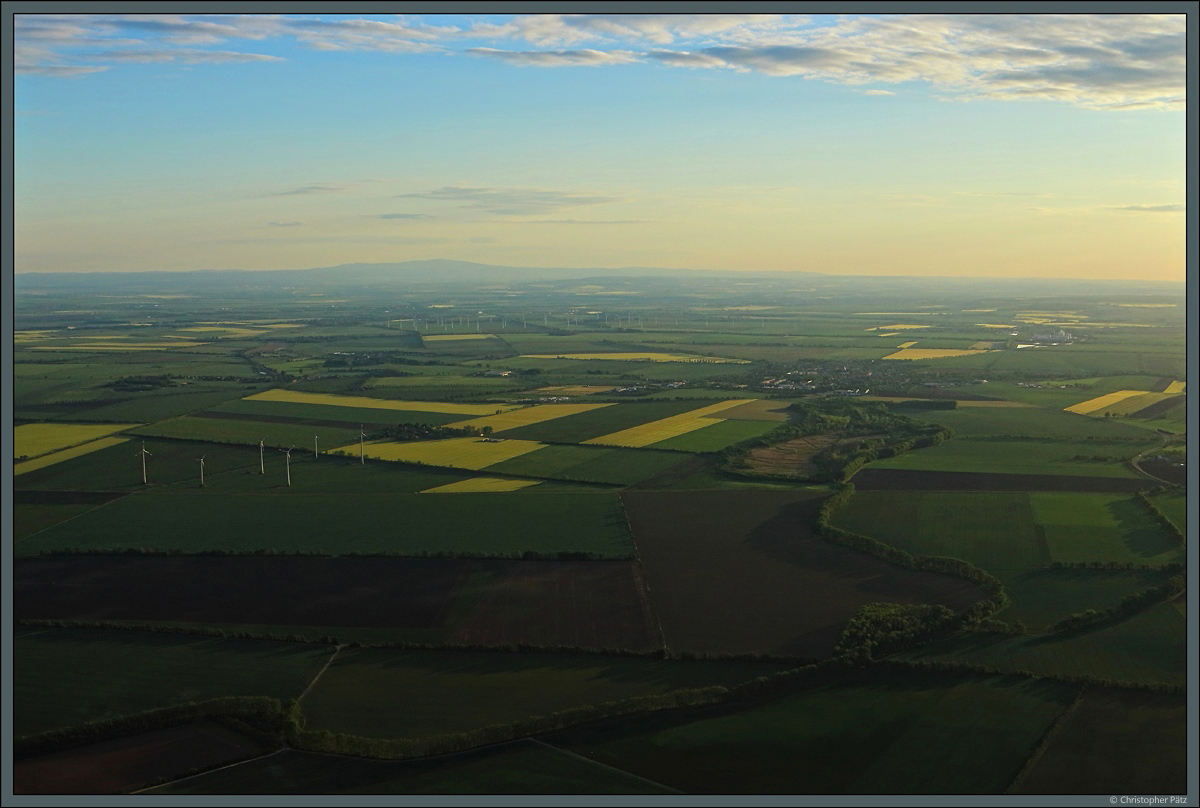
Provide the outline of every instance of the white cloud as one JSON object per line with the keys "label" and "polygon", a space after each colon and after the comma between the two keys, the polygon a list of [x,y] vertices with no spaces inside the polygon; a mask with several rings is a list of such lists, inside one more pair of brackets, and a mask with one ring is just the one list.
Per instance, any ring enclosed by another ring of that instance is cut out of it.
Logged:
{"label": "white cloud", "polygon": [[464,51],[470,55],[497,59],[516,66],[553,67],[574,66],[595,67],[638,62],[638,55],[625,51],[603,51],[590,49],[549,51],[508,51],[489,48],[471,48]]}
{"label": "white cloud", "polygon": [[460,207],[482,210],[499,215],[528,215],[547,214],[573,207],[603,204],[621,200],[612,196],[540,189],[447,186],[426,192],[404,194],[399,196],[406,198],[418,198],[457,203]]}

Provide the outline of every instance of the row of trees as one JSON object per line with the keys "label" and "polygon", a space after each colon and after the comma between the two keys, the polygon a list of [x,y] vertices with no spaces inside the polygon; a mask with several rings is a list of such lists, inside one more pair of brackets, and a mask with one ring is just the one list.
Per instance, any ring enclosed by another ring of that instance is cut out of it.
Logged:
{"label": "row of trees", "polygon": [[1185,582],[1182,575],[1174,575],[1166,583],[1124,597],[1118,605],[1102,610],[1089,609],[1071,615],[1057,622],[1049,628],[1049,633],[1069,632],[1092,628],[1121,621],[1158,603],[1171,600],[1182,594],[1185,589]]}
{"label": "row of trees", "polygon": [[1160,524],[1172,539],[1180,544],[1184,544],[1186,540],[1184,535],[1177,525],[1160,510],[1155,502],[1144,491],[1139,491],[1136,496],[1139,501],[1154,515]]}

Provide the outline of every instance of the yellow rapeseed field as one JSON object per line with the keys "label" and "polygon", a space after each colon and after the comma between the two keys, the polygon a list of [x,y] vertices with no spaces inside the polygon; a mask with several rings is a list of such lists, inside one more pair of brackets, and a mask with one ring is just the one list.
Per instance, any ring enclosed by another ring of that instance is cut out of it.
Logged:
{"label": "yellow rapeseed field", "polygon": [[1115,415],[1130,415],[1136,413],[1145,408],[1164,400],[1176,398],[1178,394],[1164,392],[1158,393],[1151,392],[1132,396],[1105,405],[1101,411],[1096,411],[1096,415],[1101,415],[1105,412],[1111,412]]}
{"label": "yellow rapeseed field", "polygon": [[1172,382],[1163,392],[1176,394],[1185,392],[1186,382],[1177,380]]}
{"label": "yellow rapeseed field", "polygon": [[[373,441],[365,445],[365,455],[370,458],[476,470],[540,449],[545,448],[546,444],[534,441],[514,440],[488,441],[480,438],[469,437],[439,440],[407,442]],[[359,452],[359,444],[355,443],[331,450],[357,456]]]}
{"label": "yellow rapeseed field", "polygon": [[919,360],[943,358],[970,355],[986,352],[981,350],[954,350],[932,349],[905,348],[882,358],[890,360]]}
{"label": "yellow rapeseed field", "polygon": [[466,334],[451,334],[429,335],[422,336],[424,341],[439,341],[462,340],[487,339],[495,338],[495,335],[488,333],[468,333]]}
{"label": "yellow rapeseed field", "polygon": [[917,341],[909,341],[902,343],[897,346],[898,349],[906,349],[911,347],[917,344]]}
{"label": "yellow rapeseed field", "polygon": [[424,490],[420,493],[462,493],[485,492],[506,492],[518,490],[540,484],[539,480],[529,480],[483,477],[476,477]]}
{"label": "yellow rapeseed field", "polygon": [[744,399],[719,402],[696,410],[633,427],[603,436],[584,441],[585,444],[597,444],[630,447],[642,447],[717,423],[720,419],[709,417],[719,412],[745,404],[759,401],[756,399]]}
{"label": "yellow rapeseed field", "polygon": [[927,324],[893,324],[891,325],[878,326],[865,329],[867,331],[894,331],[918,329],[930,328],[931,326]]}
{"label": "yellow rapeseed field", "polygon": [[349,396],[274,389],[247,397],[245,400],[256,400],[376,409],[447,413],[479,416],[495,414],[497,410],[516,409],[520,405],[466,404],[425,401],[388,400],[357,396]]}
{"label": "yellow rapeseed field", "polygon": [[630,360],[660,362],[723,363],[746,364],[750,360],[700,356],[689,354],[682,354],[655,352],[638,352],[620,353],[581,353],[549,355],[523,355],[519,358],[546,359],[598,360]]}
{"label": "yellow rapeseed field", "polygon": [[1000,328],[1007,329],[1016,328],[1017,326],[1009,324],[996,324],[978,323],[974,325],[978,327],[995,328]]}
{"label": "yellow rapeseed field", "polygon": [[42,468],[112,446],[127,442],[129,438],[119,437],[104,437],[78,446],[47,454],[25,462],[15,464],[13,470],[14,476]]}
{"label": "yellow rapeseed field", "polygon": [[1171,303],[1113,303],[1113,305],[1124,307],[1153,308],[1164,308],[1177,306],[1177,304]]}
{"label": "yellow rapeseed field", "polygon": [[54,451],[84,443],[138,426],[140,424],[86,424],[36,423],[14,427],[14,457],[28,456],[35,457]]}
{"label": "yellow rapeseed field", "polygon": [[888,332],[886,333],[879,333],[875,336],[886,337],[898,336],[900,332]]}
{"label": "yellow rapeseed field", "polygon": [[469,426],[479,428],[490,426],[496,432],[550,420],[612,405],[612,403],[575,403],[535,405],[496,415],[491,415],[450,424],[447,426],[460,428]]}
{"label": "yellow rapeseed field", "polygon": [[1087,414],[1100,411],[1118,402],[1131,397],[1144,395],[1148,391],[1132,390],[1123,390],[1104,395],[1064,408],[1066,411],[1081,414]]}

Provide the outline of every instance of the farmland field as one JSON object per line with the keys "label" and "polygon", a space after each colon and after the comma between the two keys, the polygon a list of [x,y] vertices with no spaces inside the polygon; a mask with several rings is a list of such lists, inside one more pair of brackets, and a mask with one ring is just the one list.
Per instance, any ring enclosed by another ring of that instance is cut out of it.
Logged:
{"label": "farmland field", "polygon": [[717,452],[736,443],[767,434],[779,425],[775,422],[752,420],[729,420],[714,419],[714,424],[651,444],[651,448],[693,452]]}
{"label": "farmland field", "polygon": [[295,698],[332,654],[331,647],[255,640],[237,640],[103,629],[18,629],[14,634],[13,698],[27,707],[14,717],[13,737],[35,734],[84,722],[110,718],[182,703],[235,695],[259,695],[282,699]]}
{"label": "farmland field", "polygon": [[462,493],[503,492],[519,490],[540,484],[539,481],[488,477],[473,477],[465,480],[449,483],[424,490],[420,493]]}
{"label": "farmland field", "polygon": [[601,703],[684,688],[734,684],[780,669],[779,663],[671,661],[639,658],[530,653],[409,651],[381,648],[344,649],[301,703],[309,728],[367,736],[399,738],[460,731],[538,716],[587,704]]}
{"label": "farmland field", "polygon": [[931,348],[922,348],[902,347],[901,349],[882,358],[888,360],[925,360],[964,356],[971,356],[988,352],[989,351],[968,349],[960,350],[950,350]]}
{"label": "farmland field", "polygon": [[1187,792],[1185,699],[1175,696],[1112,690],[1096,690],[1088,693],[1053,738],[1052,742],[1011,792],[1019,794],[1075,794],[1098,793],[1182,794]]}
{"label": "farmland field", "polygon": [[683,462],[687,457],[675,452],[657,451],[653,449],[634,449],[576,445],[548,445],[541,449],[488,466],[486,470],[490,472],[576,480],[598,483],[631,485],[640,482],[663,472]]}
{"label": "farmland field", "polygon": [[563,417],[613,405],[606,403],[586,403],[582,404],[542,404],[498,414],[457,422],[449,425],[455,427],[473,427],[478,428],[491,427],[494,431],[499,432]]}
{"label": "farmland field", "polygon": [[861,491],[834,517],[834,524],[846,530],[870,536],[913,553],[960,558],[988,570],[1031,569],[1056,561],[1069,562],[1112,561],[1159,565],[1178,559],[1181,551],[1133,496],[1109,494],[996,492],[984,493],[913,491]]}
{"label": "farmland field", "polygon": [[811,534],[821,494],[813,491],[627,491],[622,493],[640,556],[645,564],[652,605],[661,622],[668,647],[673,650],[712,653],[774,653],[813,659],[829,655],[844,625],[859,606],[869,602],[941,603],[961,611],[984,596],[975,585],[955,577],[903,570],[863,553],[832,544]]}
{"label": "farmland field", "polygon": [[868,468],[959,472],[1112,477],[1141,477],[1126,461],[1156,444],[1153,440],[1110,442],[1047,440],[974,440],[968,438],[956,438],[934,446],[910,451],[871,463]]}
{"label": "farmland field", "polygon": [[605,360],[620,361],[683,362],[689,363],[730,364],[748,363],[748,360],[707,356],[693,354],[669,353],[649,351],[645,352],[620,352],[557,354],[525,354],[520,358],[529,359]]}
{"label": "farmland field", "polygon": [[267,550],[337,555],[352,553],[411,555],[460,552],[500,556],[519,556],[526,552],[591,552],[607,557],[627,557],[634,551],[619,499],[612,493],[551,493],[526,496],[508,493],[484,493],[432,496],[418,494],[356,495],[301,494],[283,495],[211,493],[197,489],[189,493],[166,493],[128,497],[24,539],[16,550],[22,556],[50,550],[146,548],[161,552],[223,550],[231,553]]}
{"label": "farmland field", "polygon": [[711,417],[724,410],[746,403],[747,400],[734,399],[705,406],[695,410],[661,419],[583,441],[583,443],[635,447],[641,447],[667,440],[711,425]]}
{"label": "farmland field", "polygon": [[1132,493],[1156,487],[1156,483],[1148,478],[1016,474],[1000,473],[921,471],[893,469],[867,468],[855,473],[853,481],[857,488],[864,491],[878,490],[883,491],[962,491],[966,492],[1035,491],[1054,491],[1096,493]]}
{"label": "farmland field", "polygon": [[1147,395],[1147,391],[1137,390],[1122,390],[1103,395],[1063,409],[1079,414],[1090,414],[1096,412],[1106,411],[1111,407],[1119,404],[1127,399]]}
{"label": "farmland field", "polygon": [[1040,408],[970,408],[951,410],[928,410],[912,411],[911,417],[953,428],[958,437],[968,437],[1001,435],[1038,437],[1061,440],[1085,440],[1091,438],[1147,440],[1146,430],[1126,424],[1088,417],[1069,412]]}
{"label": "farmland field", "polygon": [[1040,685],[1000,677],[927,682],[898,673],[889,678],[851,673],[843,683],[821,685],[737,712],[707,717],[665,716],[580,728],[548,737],[549,742],[600,762],[689,793],[710,794],[878,794],[882,793],[955,794],[1002,792],[1040,741],[1042,734],[1069,705],[1076,692],[1071,686],[1048,683]]}
{"label": "farmland field", "polygon": [[77,446],[48,453],[14,465],[13,472],[14,476],[23,474],[81,456],[102,449],[109,448],[128,441],[128,437],[103,437]]}
{"label": "farmland field", "polygon": [[166,778],[175,778],[199,769],[225,764],[265,752],[257,743],[211,721],[201,721],[143,733],[129,737],[81,746],[65,751],[16,761],[13,770],[13,789],[15,794],[106,794],[125,793]]}
{"label": "farmland field", "polygon": [[338,424],[353,427],[363,424],[367,426],[381,426],[399,423],[415,423],[431,425],[443,425],[462,419],[462,413],[434,412],[357,407],[244,399],[219,404],[206,414],[236,415],[245,416],[247,420],[264,419],[295,421],[320,420],[329,425]]}
{"label": "farmland field", "polygon": [[358,429],[309,426],[244,420],[206,418],[201,416],[187,416],[160,422],[133,430],[131,434],[142,436],[252,445],[257,446],[260,440],[271,448],[299,447],[303,450],[313,445],[314,435],[318,438],[319,444],[327,448],[348,443],[358,438]]}
{"label": "farmland field", "polygon": [[694,411],[705,406],[703,399],[678,401],[660,401],[632,403],[602,408],[510,430],[506,433],[505,438],[566,443],[580,443],[590,439],[654,421]]}
{"label": "farmland field", "polygon": [[570,794],[658,794],[672,791],[608,767],[595,764],[532,740],[521,740],[499,746],[422,761],[384,761],[309,753],[294,750],[154,789],[148,793],[156,795],[295,794],[468,794],[489,795],[510,793],[559,795]]}
{"label": "farmland field", "polygon": [[[532,441],[518,440],[497,440],[489,441],[474,437],[466,437],[427,441],[397,442],[384,440],[368,441],[363,449],[367,458],[475,470],[479,470],[525,454],[543,449],[546,445]],[[359,454],[360,444],[356,443],[327,450],[332,453]]]}
{"label": "farmland field", "polygon": [[1152,500],[1159,509],[1182,532],[1186,532],[1187,510],[1187,496],[1181,492],[1177,492],[1152,496]]}
{"label": "farmland field", "polygon": [[1120,682],[1157,682],[1182,685],[1186,677],[1186,628],[1184,616],[1174,603],[1162,603],[1119,623],[1084,632],[1049,636],[1011,637],[1000,635],[958,636],[903,654],[911,658],[962,662],[982,665],[1004,672],[1023,670],[1045,675],[1089,675]]}
{"label": "farmland field", "polygon": [[13,431],[14,456],[35,458],[59,450],[85,443],[138,426],[138,424],[79,424],[47,423],[45,424],[28,424],[15,427]]}
{"label": "farmland field", "polygon": [[500,410],[513,409],[508,405],[491,405],[463,404],[421,401],[402,401],[381,399],[358,396],[334,395],[283,390],[271,390],[245,398],[249,401],[263,401],[318,405],[364,409],[376,409],[459,414],[480,416],[493,414]]}

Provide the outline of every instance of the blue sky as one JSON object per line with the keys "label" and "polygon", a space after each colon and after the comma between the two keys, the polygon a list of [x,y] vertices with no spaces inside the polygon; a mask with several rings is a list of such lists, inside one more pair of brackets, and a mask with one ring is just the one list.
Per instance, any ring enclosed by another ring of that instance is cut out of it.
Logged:
{"label": "blue sky", "polygon": [[1184,243],[1184,20],[1183,16],[985,15],[798,16],[776,15],[366,15],[21,15],[16,18],[16,265],[18,271],[281,268],[436,257],[539,266],[653,265],[885,274],[1183,278]]}

